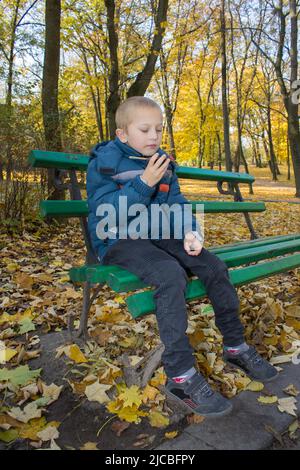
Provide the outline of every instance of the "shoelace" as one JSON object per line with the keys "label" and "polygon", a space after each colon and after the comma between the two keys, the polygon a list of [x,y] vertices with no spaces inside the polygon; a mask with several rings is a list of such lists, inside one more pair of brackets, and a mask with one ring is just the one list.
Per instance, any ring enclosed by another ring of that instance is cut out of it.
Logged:
{"label": "shoelace", "polygon": [[250,362],[252,362],[254,364],[260,365],[264,362],[263,361],[262,357],[258,354],[256,350],[254,350],[250,353],[249,358]]}
{"label": "shoelace", "polygon": [[210,397],[214,393],[213,391],[208,384],[209,383],[205,383],[203,386],[194,393],[194,395],[196,398],[198,394],[202,395],[205,399],[206,398]]}

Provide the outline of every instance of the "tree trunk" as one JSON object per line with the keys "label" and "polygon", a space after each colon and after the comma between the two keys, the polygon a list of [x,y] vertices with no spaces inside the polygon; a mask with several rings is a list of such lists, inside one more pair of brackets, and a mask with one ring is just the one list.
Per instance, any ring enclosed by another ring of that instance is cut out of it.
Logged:
{"label": "tree trunk", "polygon": [[154,20],[155,24],[156,33],[154,34],[150,52],[147,59],[144,69],[138,74],[136,79],[130,88],[128,92],[128,97],[133,96],[143,96],[145,93],[150,83],[155,69],[155,65],[160,51],[161,50],[162,40],[165,32],[167,19],[168,0],[158,0],[157,8]]}
{"label": "tree trunk", "polygon": [[12,103],[13,72],[14,66],[15,48],[17,21],[19,10],[20,4],[20,0],[17,0],[12,21],[12,25],[10,43],[9,57],[8,68],[7,89],[6,100],[6,126],[7,130],[6,143],[6,177],[7,181],[11,181],[12,161],[12,147],[13,143],[12,120],[13,116]]}
{"label": "tree trunk", "polygon": [[225,10],[225,0],[222,0],[220,15],[221,29],[221,47],[222,69],[222,101],[223,117],[224,139],[225,157],[226,171],[232,171],[232,162],[230,144],[230,135],[229,128],[230,128],[228,107],[227,94],[227,67],[226,44],[226,33]]}
{"label": "tree trunk", "polygon": [[276,158],[274,149],[273,138],[272,130],[271,115],[270,104],[268,100],[268,107],[267,120],[268,130],[267,130],[269,142],[269,153],[270,157],[269,164],[272,175],[272,180],[277,181],[278,180],[277,176],[276,163]]}
{"label": "tree trunk", "polygon": [[[116,127],[115,120],[115,114],[121,100],[119,93],[119,76],[118,51],[118,36],[116,28],[117,18],[115,18],[115,0],[105,0],[105,4],[107,11],[107,25],[109,37],[109,46],[111,67],[109,77],[109,90],[106,102],[106,111],[108,122],[109,139],[114,139]],[[155,16],[155,32],[150,51],[147,57],[146,63],[143,70],[138,74],[135,81],[128,90],[127,97],[136,96],[144,96],[145,93],[151,81],[154,72],[155,66],[160,50],[166,26],[168,4],[168,0],[158,0],[158,4]]]}
{"label": "tree trunk", "polygon": [[289,139],[287,135],[287,161],[288,171],[287,178],[290,182],[291,178],[291,167],[290,156],[290,152]]}
{"label": "tree trunk", "polygon": [[107,25],[109,40],[110,62],[111,66],[109,76],[109,93],[107,99],[106,105],[108,121],[109,133],[109,138],[112,139],[115,137],[116,126],[115,119],[115,114],[118,107],[120,103],[119,88],[119,74],[118,51],[118,44],[119,40],[116,28],[116,24],[117,18],[115,18],[115,0],[105,0],[105,4],[107,11]]}
{"label": "tree trunk", "polygon": [[288,110],[288,132],[291,152],[294,170],[296,188],[296,192],[295,196],[300,198],[300,137],[298,113],[299,103],[293,100],[292,86],[296,82],[298,73],[298,18],[299,11],[297,11],[297,4],[296,0],[290,0],[291,33],[291,42],[290,46],[291,56],[291,72],[290,81],[291,89],[289,95],[287,104]]}
{"label": "tree trunk", "polygon": [[[46,15],[45,20],[46,24],[45,39],[45,48],[43,74],[42,93],[42,107],[46,149],[50,151],[62,151],[62,145],[60,123],[58,105],[58,85],[59,75],[60,53],[60,31],[61,9],[61,0],[46,0]],[[55,188],[54,183],[55,174],[54,170],[48,170],[48,187],[49,199],[64,199],[64,191]]]}

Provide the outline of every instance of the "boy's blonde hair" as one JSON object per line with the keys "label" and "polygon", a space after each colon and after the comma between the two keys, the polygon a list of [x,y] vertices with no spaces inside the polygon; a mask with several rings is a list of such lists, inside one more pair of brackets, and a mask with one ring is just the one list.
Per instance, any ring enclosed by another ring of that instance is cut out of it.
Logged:
{"label": "boy's blonde hair", "polygon": [[162,111],[159,105],[153,100],[149,98],[142,96],[134,96],[127,99],[119,105],[116,112],[115,119],[117,128],[127,131],[127,127],[131,122],[134,115],[134,110],[139,107],[142,108],[142,107],[155,108],[159,110],[162,115]]}

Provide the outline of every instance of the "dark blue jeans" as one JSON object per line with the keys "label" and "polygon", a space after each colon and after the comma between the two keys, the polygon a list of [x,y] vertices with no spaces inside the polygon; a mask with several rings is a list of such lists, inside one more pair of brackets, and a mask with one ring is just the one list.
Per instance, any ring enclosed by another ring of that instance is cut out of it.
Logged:
{"label": "dark blue jeans", "polygon": [[198,256],[189,256],[184,249],[183,241],[174,239],[162,240],[127,239],[119,240],[109,248],[102,261],[104,265],[117,265],[135,274],[147,284],[155,287],[154,297],[156,306],[156,314],[160,336],[165,348],[162,359],[165,370],[168,377],[178,376],[195,365],[193,350],[186,335],[187,323],[187,314],[185,298],[185,291],[188,278],[187,272],[196,276],[202,281],[206,288],[208,296],[214,309],[216,325],[222,334],[224,345],[229,346],[235,346],[244,342],[244,329],[239,318],[239,300],[235,289],[229,279],[227,267],[224,262],[204,248]]}

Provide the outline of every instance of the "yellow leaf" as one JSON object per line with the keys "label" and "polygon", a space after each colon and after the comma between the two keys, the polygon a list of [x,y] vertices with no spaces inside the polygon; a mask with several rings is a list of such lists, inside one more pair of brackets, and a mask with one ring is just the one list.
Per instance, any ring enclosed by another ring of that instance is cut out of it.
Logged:
{"label": "yellow leaf", "polygon": [[263,390],[264,386],[264,384],[260,382],[254,381],[252,381],[247,385],[246,390],[247,390],[255,392],[259,392],[259,391]]}
{"label": "yellow leaf", "polygon": [[119,345],[124,348],[134,348],[136,346],[138,339],[137,337],[133,336],[129,336],[127,337],[126,337],[122,340],[118,342]]}
{"label": "yellow leaf", "polygon": [[295,319],[291,319],[287,318],[286,323],[288,326],[292,327],[297,330],[300,330],[300,321]]}
{"label": "yellow leaf", "polygon": [[63,293],[64,297],[74,299],[81,298],[82,293],[78,292],[71,288],[67,288]]}
{"label": "yellow leaf", "polygon": [[289,428],[289,433],[292,434],[294,434],[299,427],[298,420],[295,420],[292,424],[291,423],[289,427],[288,430]]}
{"label": "yellow leaf", "polygon": [[15,272],[19,267],[18,264],[14,263],[9,263],[6,267],[7,271],[11,273]]}
{"label": "yellow leaf", "polygon": [[86,450],[84,451],[91,450],[100,450],[97,447],[97,443],[93,442],[86,442],[83,447],[80,448],[80,450]]}
{"label": "yellow leaf", "polygon": [[169,424],[169,418],[163,415],[159,412],[157,411],[151,410],[149,415],[149,419],[151,426],[159,428],[168,426]]}
{"label": "yellow leaf", "polygon": [[109,412],[113,414],[118,414],[120,410],[122,407],[122,403],[117,399],[118,400],[111,401],[106,405],[106,407]]}
{"label": "yellow leaf", "polygon": [[142,400],[144,404],[148,401],[150,401],[154,400],[156,396],[159,392],[160,391],[148,384],[143,391]]}
{"label": "yellow leaf", "polygon": [[140,417],[143,416],[147,416],[147,413],[140,410],[138,408],[135,404],[131,407],[125,407],[120,410],[119,410],[118,414],[119,418],[128,422],[134,422],[137,424],[141,421]]}
{"label": "yellow leaf", "polygon": [[271,336],[273,337],[265,337],[263,340],[265,344],[269,346],[269,345],[276,346],[278,342],[278,337],[275,335]]}
{"label": "yellow leaf", "polygon": [[178,433],[178,431],[175,431],[171,432],[165,433],[165,437],[168,439],[172,439],[176,437]]}
{"label": "yellow leaf", "polygon": [[141,391],[140,391],[138,386],[134,385],[129,388],[126,388],[123,392],[119,394],[118,399],[123,401],[124,406],[126,407],[130,407],[134,405],[138,406],[139,407],[142,402],[142,396]]}
{"label": "yellow leaf", "polygon": [[118,296],[113,299],[115,302],[116,302],[120,304],[124,304],[125,302],[124,298],[120,296]]}
{"label": "yellow leaf", "polygon": [[150,381],[150,385],[155,386],[153,387],[157,387],[160,385],[164,385],[166,381],[166,374],[162,371],[159,369],[160,370],[156,371],[155,375]]}
{"label": "yellow leaf", "polygon": [[29,439],[34,441],[40,439],[37,435],[37,433],[44,429],[47,424],[45,416],[40,418],[36,419],[29,420],[31,421],[27,423],[22,425],[22,426],[19,430],[19,437],[23,438],[24,439]]}
{"label": "yellow leaf", "polygon": [[239,376],[235,381],[235,383],[238,389],[241,390],[245,390],[247,386],[251,383],[251,379],[250,379],[247,377],[243,377]]}
{"label": "yellow leaf", "polygon": [[3,323],[7,322],[10,323],[14,323],[19,322],[27,318],[33,319],[34,317],[34,315],[31,308],[27,308],[23,313],[18,313],[14,315],[10,315],[5,313],[1,315],[0,320],[0,324]]}
{"label": "yellow leaf", "polygon": [[13,349],[7,348],[1,349],[1,345],[0,347],[0,364],[4,364],[14,357],[18,352],[18,351]]}
{"label": "yellow leaf", "polygon": [[263,404],[272,404],[277,402],[278,398],[277,396],[259,396],[261,397],[257,398],[258,401]]}
{"label": "yellow leaf", "polygon": [[88,361],[79,348],[76,344],[73,344],[69,346],[63,346],[56,349],[57,353],[56,358],[61,356],[64,352],[70,359],[77,363],[84,363],[88,362]]}

